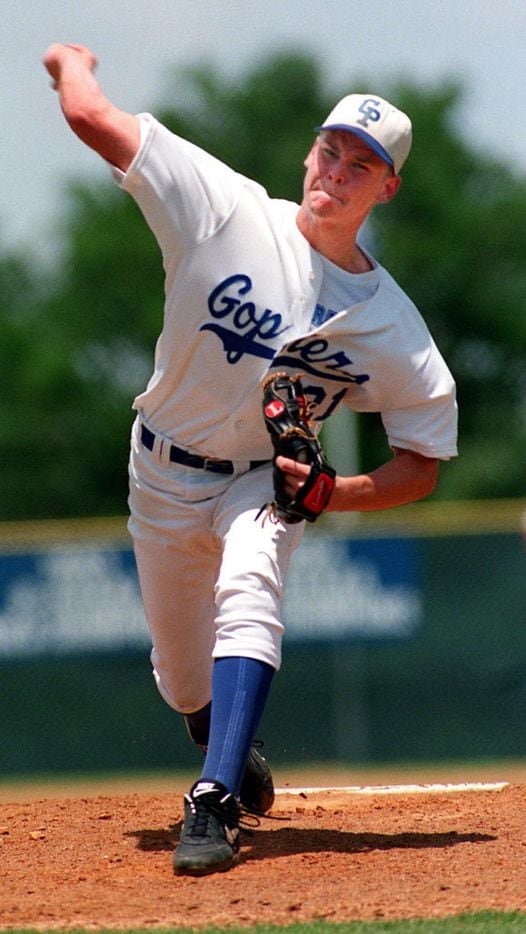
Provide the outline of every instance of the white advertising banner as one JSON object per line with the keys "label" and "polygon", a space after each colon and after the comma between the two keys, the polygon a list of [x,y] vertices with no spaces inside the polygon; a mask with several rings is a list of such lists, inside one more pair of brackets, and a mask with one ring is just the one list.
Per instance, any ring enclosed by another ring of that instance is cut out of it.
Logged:
{"label": "white advertising banner", "polygon": [[[0,555],[0,659],[55,654],[148,649],[149,638],[140,597],[132,549],[82,545],[67,545],[33,553]],[[295,556],[290,570],[284,607],[287,640],[379,639],[410,638],[419,626],[421,617],[421,591],[417,547],[414,541],[401,539],[360,540],[356,541],[314,535],[307,536]]]}

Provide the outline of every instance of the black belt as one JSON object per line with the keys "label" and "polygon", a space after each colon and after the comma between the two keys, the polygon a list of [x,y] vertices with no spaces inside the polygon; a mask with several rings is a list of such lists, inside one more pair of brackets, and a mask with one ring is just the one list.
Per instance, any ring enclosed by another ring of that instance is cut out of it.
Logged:
{"label": "black belt", "polygon": [[[169,457],[170,461],[194,468],[207,470],[213,472],[224,474],[234,474],[234,465],[231,461],[202,457],[183,450],[172,444],[169,451]],[[143,444],[148,450],[153,451],[155,439],[155,434],[149,430],[146,426],[141,425],[141,440]],[[249,468],[251,470],[268,463],[267,459],[266,460],[250,461]]]}

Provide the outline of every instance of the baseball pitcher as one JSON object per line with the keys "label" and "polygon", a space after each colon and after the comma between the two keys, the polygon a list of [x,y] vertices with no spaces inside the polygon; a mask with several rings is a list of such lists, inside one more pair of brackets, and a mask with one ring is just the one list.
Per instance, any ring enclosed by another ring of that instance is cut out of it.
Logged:
{"label": "baseball pitcher", "polygon": [[[275,794],[270,769],[254,740],[275,671],[280,667],[282,633],[281,604],[288,566],[307,522],[314,522],[323,511],[383,510],[426,497],[436,486],[440,461],[456,455],[456,410],[454,381],[417,308],[359,241],[359,230],[375,205],[388,203],[400,188],[400,172],[411,148],[411,122],[404,113],[374,93],[352,93],[343,98],[315,131],[313,146],[306,157],[303,193],[299,204],[273,198],[258,184],[167,129],[151,113],[131,114],[118,109],[103,93],[95,77],[96,56],[85,46],[54,44],[43,57],[68,125],[82,141],[105,159],[116,183],[135,200],[157,240],[165,272],[165,310],[150,381],[134,402],[136,413],[130,452],[130,523],[143,601],[152,639],[152,665],[157,686],[165,702],[185,717],[190,737],[205,751],[200,776],[185,797],[185,817],[174,859],[175,873],[197,875],[227,870],[239,861],[241,811],[267,813]],[[372,472],[351,476],[336,475],[316,440],[323,422],[342,404],[356,412],[380,412],[392,456]]]}

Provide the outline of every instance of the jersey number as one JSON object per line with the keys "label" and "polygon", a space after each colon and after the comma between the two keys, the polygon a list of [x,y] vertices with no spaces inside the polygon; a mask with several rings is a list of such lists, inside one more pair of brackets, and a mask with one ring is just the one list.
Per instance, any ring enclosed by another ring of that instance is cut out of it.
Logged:
{"label": "jersey number", "polygon": [[327,394],[326,390],[319,386],[305,386],[305,395],[310,398],[318,413],[314,417],[313,421],[323,421],[333,413],[346,394],[347,390],[345,387],[330,397],[328,405],[324,412],[320,412],[319,410],[327,398]]}

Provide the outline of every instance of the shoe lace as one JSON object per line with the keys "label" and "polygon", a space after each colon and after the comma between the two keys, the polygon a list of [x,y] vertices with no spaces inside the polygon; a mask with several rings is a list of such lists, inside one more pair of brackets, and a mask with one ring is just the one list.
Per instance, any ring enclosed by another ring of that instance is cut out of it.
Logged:
{"label": "shoe lace", "polygon": [[189,803],[192,817],[191,822],[190,832],[192,836],[203,837],[208,836],[210,820],[214,817],[218,819],[224,819],[224,815],[221,809],[212,801],[205,801],[202,799],[193,799],[189,795],[187,799]]}
{"label": "shoe lace", "polygon": [[250,835],[260,826],[261,822],[260,817],[254,812],[241,805],[240,810],[239,826],[241,830]]}
{"label": "shoe lace", "polygon": [[[192,815],[192,822],[190,830],[192,836],[207,837],[209,832],[209,823],[213,817],[225,823],[225,810],[229,807],[212,798],[205,800],[201,798],[194,799],[188,796]],[[289,820],[286,816],[271,815],[267,813],[259,816],[237,802],[237,812],[233,815],[234,819],[240,830],[252,837],[254,832],[261,824],[261,818],[277,822]]]}
{"label": "shoe lace", "polygon": [[272,821],[288,821],[291,819],[287,816],[279,816],[268,812],[260,813],[240,805],[240,817],[239,824],[240,828],[250,835],[256,829],[261,825],[261,819]]}
{"label": "shoe lace", "polygon": [[209,835],[209,826],[212,819],[218,820],[223,824],[230,820],[242,830],[250,835],[259,827],[261,822],[258,816],[245,808],[238,803],[232,807],[208,795],[197,798],[187,797],[191,811],[191,823],[190,832],[192,836],[205,837]]}

